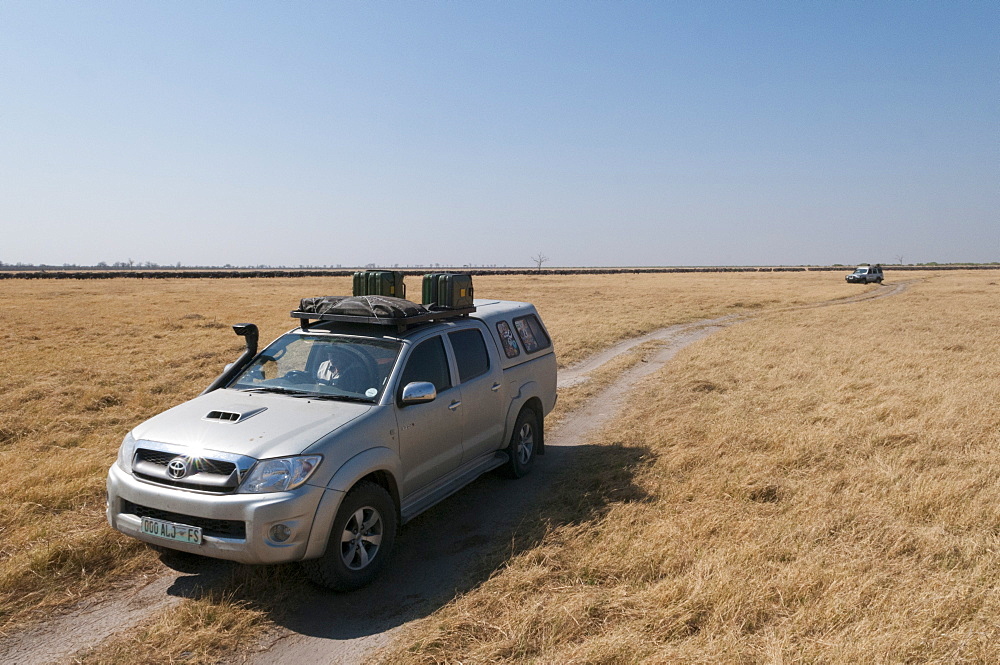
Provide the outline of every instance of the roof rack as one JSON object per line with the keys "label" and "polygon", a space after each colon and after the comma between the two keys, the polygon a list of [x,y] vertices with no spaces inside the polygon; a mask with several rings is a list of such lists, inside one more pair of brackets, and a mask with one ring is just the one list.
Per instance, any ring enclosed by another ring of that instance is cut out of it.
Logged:
{"label": "roof rack", "polygon": [[291,312],[291,316],[301,320],[301,330],[307,330],[313,325],[325,322],[337,322],[394,326],[400,334],[410,327],[429,322],[465,317],[476,311],[476,306],[466,308],[446,309],[435,310],[419,315],[403,317],[383,317],[361,316],[341,314],[320,314],[295,310]]}

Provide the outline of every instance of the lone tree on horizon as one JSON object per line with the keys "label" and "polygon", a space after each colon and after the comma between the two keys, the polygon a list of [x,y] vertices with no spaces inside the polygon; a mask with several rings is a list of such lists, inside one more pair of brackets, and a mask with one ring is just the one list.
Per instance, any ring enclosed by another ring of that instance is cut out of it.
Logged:
{"label": "lone tree on horizon", "polygon": [[549,257],[545,256],[541,251],[535,256],[530,259],[536,264],[537,270],[541,270],[543,263],[548,261]]}

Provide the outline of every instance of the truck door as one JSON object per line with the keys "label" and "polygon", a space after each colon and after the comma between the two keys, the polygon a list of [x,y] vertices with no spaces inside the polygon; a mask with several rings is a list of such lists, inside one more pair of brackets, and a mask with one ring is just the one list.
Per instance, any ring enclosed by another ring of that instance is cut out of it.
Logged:
{"label": "truck door", "polygon": [[504,400],[505,391],[502,382],[502,369],[495,353],[491,353],[481,330],[477,328],[467,328],[447,333],[454,354],[459,376],[462,404],[460,410],[463,415],[463,461],[467,462],[501,448],[505,421]]}
{"label": "truck door", "polygon": [[397,398],[406,384],[416,381],[427,381],[433,383],[437,391],[437,398],[430,402],[402,407],[397,403],[395,407],[399,436],[399,452],[403,470],[402,493],[406,496],[425,487],[457,467],[462,461],[462,415],[460,391],[452,382],[448,360],[442,338],[435,336],[420,343],[410,352],[397,387]]}

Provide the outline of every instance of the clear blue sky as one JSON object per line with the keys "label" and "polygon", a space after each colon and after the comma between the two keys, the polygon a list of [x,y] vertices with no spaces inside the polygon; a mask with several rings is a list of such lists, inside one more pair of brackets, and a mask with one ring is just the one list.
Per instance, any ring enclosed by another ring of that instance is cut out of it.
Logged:
{"label": "clear blue sky", "polygon": [[527,265],[538,251],[550,257],[549,266],[803,264],[1000,260],[1000,3],[993,2],[273,2],[57,2],[0,0],[0,262],[92,264],[130,259],[165,264],[470,264]]}

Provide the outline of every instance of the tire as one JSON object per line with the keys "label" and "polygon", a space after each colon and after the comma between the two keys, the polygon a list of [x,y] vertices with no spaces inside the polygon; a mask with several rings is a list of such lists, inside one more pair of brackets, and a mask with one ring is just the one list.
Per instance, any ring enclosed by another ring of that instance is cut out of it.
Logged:
{"label": "tire", "polygon": [[531,408],[524,408],[519,414],[506,451],[508,455],[508,462],[503,466],[504,475],[510,478],[520,478],[528,474],[534,462],[535,456],[542,437],[542,431],[537,414]]}
{"label": "tire", "polygon": [[330,537],[325,554],[320,558],[305,561],[301,564],[307,577],[315,583],[329,589],[339,591],[351,591],[365,586],[374,580],[390,557],[396,533],[397,521],[395,506],[388,492],[379,485],[366,481],[360,483],[350,490],[344,498],[332,525]]}

